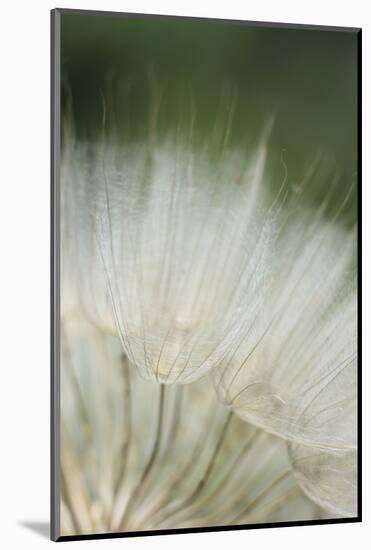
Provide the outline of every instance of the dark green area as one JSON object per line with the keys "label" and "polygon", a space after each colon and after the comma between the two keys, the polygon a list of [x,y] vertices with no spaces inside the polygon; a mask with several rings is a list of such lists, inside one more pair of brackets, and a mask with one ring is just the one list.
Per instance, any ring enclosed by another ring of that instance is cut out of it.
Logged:
{"label": "dark green area", "polygon": [[[210,140],[217,121],[228,117],[228,110],[236,97],[230,144],[245,144],[255,141],[272,113],[277,114],[271,141],[271,162],[278,186],[282,181],[284,172],[281,157],[283,153],[290,183],[298,183],[317,154],[322,158],[321,177],[317,177],[312,185],[313,197],[323,195],[336,171],[339,176],[338,196],[342,197],[356,179],[357,140],[357,34],[347,32],[250,27],[246,24],[159,18],[62,15],[62,66],[64,98],[71,96],[78,135],[91,137],[99,134],[102,123],[102,92],[107,105],[108,121],[115,122],[119,139],[127,137],[127,128],[135,139],[148,129],[156,96],[162,97],[156,131],[165,132],[180,125],[186,126],[194,112],[196,116],[196,134],[201,143]],[[355,203],[352,199],[348,212],[354,213]]]}

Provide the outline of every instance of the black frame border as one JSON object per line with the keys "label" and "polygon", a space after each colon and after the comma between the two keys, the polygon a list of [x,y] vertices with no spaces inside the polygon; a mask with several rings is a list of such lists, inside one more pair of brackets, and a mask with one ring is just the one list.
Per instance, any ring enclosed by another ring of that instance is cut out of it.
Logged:
{"label": "black frame border", "polygon": [[[51,462],[50,473],[50,539],[56,542],[121,538],[228,531],[233,531],[300,526],[344,524],[362,522],[362,29],[355,27],[340,27],[320,25],[282,23],[167,15],[117,12],[60,8],[51,9],[51,97],[50,130],[51,139],[50,148],[51,167],[50,206],[50,247],[51,269],[50,289],[51,307],[51,325],[50,336],[51,340],[50,433],[50,458]],[[357,37],[357,205],[358,227],[357,231],[358,303],[358,372],[357,389],[358,439],[357,472],[358,506],[358,516],[353,518],[338,518],[322,520],[310,520],[226,526],[105,533],[64,536],[60,535],[60,312],[60,171],[61,135],[61,15],[72,15],[162,19],[175,20],[183,19],[196,22],[226,23],[254,27],[259,27],[356,33]]]}

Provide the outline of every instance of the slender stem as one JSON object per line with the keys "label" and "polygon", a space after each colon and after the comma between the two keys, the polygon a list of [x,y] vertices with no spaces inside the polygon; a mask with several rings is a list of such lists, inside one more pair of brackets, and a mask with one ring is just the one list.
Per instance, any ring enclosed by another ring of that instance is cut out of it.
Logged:
{"label": "slender stem", "polygon": [[197,504],[192,511],[199,510],[203,510],[206,504],[213,501],[223,490],[230,481],[230,479],[245,457],[248,450],[259,435],[259,431],[260,430],[256,429],[249,438],[238,454],[229,466],[229,467],[225,469],[224,474],[212,491],[197,501]]}
{"label": "slender stem", "polygon": [[203,490],[207,482],[214,467],[215,463],[217,459],[229,427],[233,415],[232,411],[229,411],[224,424],[223,428],[221,432],[213,453],[210,459],[204,474],[191,494],[187,497],[185,501],[179,504],[179,506],[172,511],[165,520],[166,521],[171,517],[177,514],[178,512],[183,511],[192,504],[192,503],[199,495]]}
{"label": "slender stem", "polygon": [[[172,420],[170,428],[164,445],[163,454],[166,458],[167,463],[171,463],[171,459],[174,453],[179,434],[178,429],[180,425],[184,386],[176,386],[177,392],[174,397],[171,416]],[[166,497],[171,490],[168,491],[166,485],[163,489],[163,495],[158,489],[158,487],[153,487],[153,480],[152,483],[148,488],[148,492],[152,491],[155,495],[157,497],[148,511],[140,521],[138,529],[143,526],[146,526],[147,522],[160,510],[162,509],[162,505],[167,502]],[[168,477],[166,481],[168,482],[168,487],[171,488],[176,484],[173,478]],[[162,461],[157,467],[156,471],[163,466]],[[178,472],[176,479],[178,479],[179,473],[179,469]]]}
{"label": "slender stem", "polygon": [[195,461],[199,460],[202,453],[202,449],[206,446],[205,433],[208,435],[212,432],[212,425],[215,419],[216,411],[215,403],[213,403],[211,410],[206,423],[206,431],[199,437],[197,442],[194,447],[189,459],[181,469],[176,470],[176,474],[169,479],[167,486],[163,491],[162,495],[154,508],[141,522],[142,527],[146,526],[145,522],[150,521],[151,525],[156,525],[162,523],[162,518],[166,518],[166,509],[170,503],[170,509],[169,513],[171,513],[171,501],[169,502],[170,495],[173,495],[181,481],[187,478],[189,472],[194,467]]}
{"label": "slender stem", "polygon": [[121,363],[122,369],[122,374],[124,386],[124,422],[125,426],[124,431],[124,437],[121,446],[119,455],[122,459],[120,462],[120,466],[114,482],[112,505],[110,516],[110,527],[113,528],[113,513],[116,505],[118,493],[124,482],[126,476],[130,449],[132,437],[132,426],[131,411],[132,407],[131,396],[131,391],[130,368],[126,356],[123,355]]}
{"label": "slender stem", "polygon": [[268,514],[270,514],[283,504],[287,502],[289,499],[298,497],[302,494],[299,488],[296,486],[291,488],[288,492],[265,504],[256,510],[248,519],[248,524],[255,523],[260,520],[261,521],[267,522]]}
{"label": "slender stem", "polygon": [[180,423],[182,407],[184,386],[175,386],[177,389],[177,394],[175,394],[174,403],[173,402],[172,421],[171,426],[168,434],[166,446],[164,451],[164,455],[168,456],[171,451],[176,440],[178,436],[178,430]]}
{"label": "slender stem", "polygon": [[243,510],[232,520],[231,524],[235,524],[242,520],[245,515],[258,503],[276,486],[287,477],[291,473],[291,469],[287,469],[273,480],[269,485],[247,504]]}
{"label": "slender stem", "polygon": [[128,523],[132,512],[145,487],[145,483],[151,471],[152,467],[155,462],[160,447],[163,419],[164,405],[165,385],[161,383],[160,388],[159,410],[155,440],[154,443],[153,448],[146,465],[139,480],[132,493],[120,522],[119,530],[124,530]]}

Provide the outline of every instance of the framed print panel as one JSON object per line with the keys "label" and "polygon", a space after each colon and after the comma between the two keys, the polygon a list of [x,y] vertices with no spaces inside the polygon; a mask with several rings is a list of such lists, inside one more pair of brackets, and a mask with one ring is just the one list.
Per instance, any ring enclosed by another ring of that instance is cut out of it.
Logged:
{"label": "framed print panel", "polygon": [[155,16],[60,9],[52,11],[52,481],[52,540],[66,540],[361,521],[359,413],[361,375],[358,362],[360,150],[360,29]]}

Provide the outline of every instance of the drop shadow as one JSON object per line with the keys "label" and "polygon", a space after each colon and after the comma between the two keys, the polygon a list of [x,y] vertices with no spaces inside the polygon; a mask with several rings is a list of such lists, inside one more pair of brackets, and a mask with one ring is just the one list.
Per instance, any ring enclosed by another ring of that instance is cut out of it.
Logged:
{"label": "drop shadow", "polygon": [[50,526],[49,522],[28,521],[20,521],[18,524],[25,528],[30,530],[38,534],[39,535],[43,538],[45,538],[49,539],[50,537]]}

